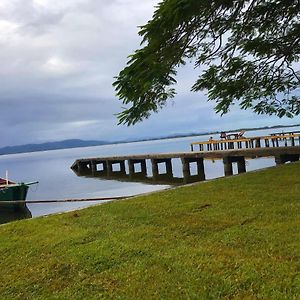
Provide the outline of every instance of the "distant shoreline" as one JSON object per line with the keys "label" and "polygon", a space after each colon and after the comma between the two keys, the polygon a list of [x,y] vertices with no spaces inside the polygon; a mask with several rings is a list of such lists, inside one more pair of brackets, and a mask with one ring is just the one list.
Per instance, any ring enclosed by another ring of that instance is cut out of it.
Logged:
{"label": "distant shoreline", "polygon": [[[45,151],[68,149],[80,148],[87,147],[107,145],[118,144],[123,144],[139,142],[152,141],[171,139],[191,137],[196,136],[200,136],[211,135],[220,133],[220,131],[213,131],[209,132],[196,133],[176,134],[167,136],[157,137],[143,138],[127,140],[115,141],[95,141],[97,140],[88,141],[77,139],[72,139],[54,142],[50,142],[38,144],[31,144],[12,146],[8,146],[0,148],[0,156],[3,155],[38,152]],[[295,124],[293,125],[279,125],[259,127],[243,128],[224,130],[228,133],[233,132],[237,132],[242,130],[249,131],[256,131],[261,130],[281,128],[300,127],[300,124]]]}

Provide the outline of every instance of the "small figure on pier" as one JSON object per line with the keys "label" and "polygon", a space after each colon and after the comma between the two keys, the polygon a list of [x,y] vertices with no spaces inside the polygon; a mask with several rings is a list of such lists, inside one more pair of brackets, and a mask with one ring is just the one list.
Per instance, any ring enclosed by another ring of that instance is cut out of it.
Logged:
{"label": "small figure on pier", "polygon": [[[212,144],[208,144],[208,146],[207,144],[208,150],[212,150]],[[213,142],[214,140],[212,136],[209,138],[209,142]]]}
{"label": "small figure on pier", "polygon": [[245,138],[244,135],[246,131],[245,130],[241,130],[237,135],[237,138]]}
{"label": "small figure on pier", "polygon": [[235,133],[231,133],[226,136],[226,139],[236,139],[245,138],[244,135],[246,131],[245,130],[241,130],[240,132]]}
{"label": "small figure on pier", "polygon": [[227,137],[226,132],[222,131],[220,134],[220,139],[226,139]]}

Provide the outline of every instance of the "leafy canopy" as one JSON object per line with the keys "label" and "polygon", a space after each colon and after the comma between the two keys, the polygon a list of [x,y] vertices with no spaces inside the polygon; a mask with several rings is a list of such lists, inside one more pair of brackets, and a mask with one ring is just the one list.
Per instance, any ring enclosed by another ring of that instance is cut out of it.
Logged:
{"label": "leafy canopy", "polygon": [[142,26],[139,33],[142,37],[143,48],[137,50],[131,55],[126,67],[119,73],[114,84],[118,96],[124,104],[130,106],[118,114],[119,122],[130,125],[149,117],[152,112],[156,112],[165,105],[167,100],[174,97],[176,93],[172,86],[176,83],[175,77],[179,66],[184,65],[186,61],[195,61],[195,67],[201,67],[200,76],[193,86],[192,91],[207,91],[208,99],[216,102],[215,108],[216,112],[223,114],[227,113],[232,105],[236,103],[243,109],[250,109],[259,114],[293,117],[300,113],[300,99],[297,93],[300,83],[299,61],[300,47],[300,1],[291,0],[163,0],[157,7],[152,19],[146,25]]}

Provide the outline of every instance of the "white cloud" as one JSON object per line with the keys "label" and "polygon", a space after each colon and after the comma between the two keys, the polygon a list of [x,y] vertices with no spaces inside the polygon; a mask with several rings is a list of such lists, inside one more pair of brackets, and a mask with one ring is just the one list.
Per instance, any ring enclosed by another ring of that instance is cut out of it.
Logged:
{"label": "white cloud", "polygon": [[46,72],[48,72],[58,74],[65,74],[74,72],[76,70],[75,65],[64,60],[58,57],[52,56],[54,57],[50,57],[43,66]]}
{"label": "white cloud", "polygon": [[4,47],[5,44],[12,43],[14,39],[14,37],[19,26],[15,23],[10,21],[4,20],[0,20],[0,45],[1,43]]}

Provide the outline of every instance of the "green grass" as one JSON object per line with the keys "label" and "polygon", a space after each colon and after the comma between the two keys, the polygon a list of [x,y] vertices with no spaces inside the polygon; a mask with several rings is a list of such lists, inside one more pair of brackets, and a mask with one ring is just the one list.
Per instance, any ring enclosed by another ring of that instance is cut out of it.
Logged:
{"label": "green grass", "polygon": [[300,222],[299,214],[300,206],[300,163],[295,163],[253,173],[221,179],[161,192],[124,201],[115,202],[64,214],[15,222],[0,227],[0,252],[1,256],[0,271],[0,299],[198,299],[299,299],[300,291],[300,238],[299,234]]}

